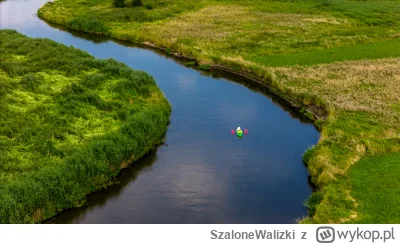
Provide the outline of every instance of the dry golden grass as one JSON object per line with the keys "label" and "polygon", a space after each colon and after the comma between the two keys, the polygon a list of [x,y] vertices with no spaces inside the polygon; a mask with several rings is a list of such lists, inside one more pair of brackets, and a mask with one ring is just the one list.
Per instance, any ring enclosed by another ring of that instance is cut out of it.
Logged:
{"label": "dry golden grass", "polygon": [[42,208],[38,208],[38,209],[34,211],[32,219],[35,223],[41,222],[44,219],[43,210]]}
{"label": "dry golden grass", "polygon": [[361,111],[376,114],[383,116],[385,121],[396,125],[400,120],[400,111],[393,110],[393,107],[400,103],[400,58],[393,59],[388,59],[357,61],[353,61],[307,67],[273,68],[269,69],[284,86],[296,93],[306,93],[317,96],[322,99],[329,105],[338,109],[350,111]]}

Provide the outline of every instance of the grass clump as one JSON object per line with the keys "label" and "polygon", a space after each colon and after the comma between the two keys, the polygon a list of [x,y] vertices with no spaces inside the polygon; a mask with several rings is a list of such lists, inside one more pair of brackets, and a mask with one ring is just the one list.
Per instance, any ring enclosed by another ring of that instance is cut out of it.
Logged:
{"label": "grass clump", "polygon": [[170,106],[156,85],[152,77],[142,72],[132,70],[125,65],[113,60],[97,60],[85,52],[45,39],[31,39],[11,30],[0,30],[0,108],[2,112],[0,118],[0,223],[24,223],[39,222],[53,216],[63,209],[80,206],[86,195],[101,188],[119,173],[120,169],[132,161],[139,159],[156,144],[165,131],[169,118]]}
{"label": "grass clump", "polygon": [[[400,23],[400,0],[394,0],[246,0],[242,1],[228,0],[202,0],[197,2],[180,0],[148,0],[145,4],[151,4],[153,9],[135,8],[131,10],[110,8],[110,0],[104,0],[77,2],[60,0],[52,4],[47,4],[39,10],[40,16],[54,23],[65,24],[65,20],[81,17],[87,19],[98,18],[108,25],[109,31],[101,33],[115,38],[135,42],[150,42],[170,53],[177,53],[196,58],[196,63],[213,65],[200,68],[210,68],[216,64],[258,79],[268,86],[272,91],[301,108],[308,117],[315,119],[321,131],[320,143],[305,153],[304,159],[309,169],[313,182],[318,189],[307,203],[311,217],[304,219],[303,223],[383,222],[381,217],[371,213],[381,206],[391,206],[395,211],[382,209],[387,222],[398,222],[398,216],[390,213],[400,212],[400,205],[392,206],[393,194],[379,194],[379,204],[373,201],[374,196],[363,194],[360,182],[368,184],[364,189],[373,189],[375,185],[364,179],[366,170],[362,165],[372,161],[376,162],[375,157],[392,162],[400,159],[396,153],[388,158],[378,155],[400,151],[399,104],[399,81],[400,33],[398,27]],[[379,171],[368,171],[374,180],[385,171],[389,164],[382,163]],[[385,183],[383,192],[392,191],[391,184]],[[387,182],[396,181],[393,177],[388,175]]]}

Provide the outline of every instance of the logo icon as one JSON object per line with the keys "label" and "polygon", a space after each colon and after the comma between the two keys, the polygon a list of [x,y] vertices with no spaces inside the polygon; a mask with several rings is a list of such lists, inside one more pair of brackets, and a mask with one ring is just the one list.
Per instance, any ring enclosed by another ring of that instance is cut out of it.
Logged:
{"label": "logo icon", "polygon": [[333,243],[335,240],[335,229],[331,227],[327,226],[320,226],[322,227],[318,227],[316,231],[316,236],[317,242],[322,243]]}

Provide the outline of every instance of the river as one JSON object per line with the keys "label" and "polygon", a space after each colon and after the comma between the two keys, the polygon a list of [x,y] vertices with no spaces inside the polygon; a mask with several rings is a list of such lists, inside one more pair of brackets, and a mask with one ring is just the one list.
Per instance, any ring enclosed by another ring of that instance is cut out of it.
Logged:
{"label": "river", "polygon": [[[97,58],[112,58],[125,63],[134,69],[142,70],[152,75],[172,105],[172,111],[169,128],[165,136],[166,142],[127,169],[123,170],[116,185],[87,197],[87,203],[81,208],[66,210],[48,222],[51,223],[295,223],[297,219],[307,215],[307,209],[303,204],[313,191],[308,180],[308,172],[302,161],[302,155],[307,148],[317,143],[319,134],[313,124],[294,111],[283,101],[269,93],[267,89],[239,77],[216,72],[202,71],[185,66],[184,62],[165,55],[157,51],[107,39],[68,31],[62,28],[48,24],[35,15],[38,10],[47,0],[38,0],[12,1],[0,2],[0,29],[14,29],[30,37],[48,38],[86,51]],[[249,133],[240,140],[229,132],[239,126],[248,129]]]}

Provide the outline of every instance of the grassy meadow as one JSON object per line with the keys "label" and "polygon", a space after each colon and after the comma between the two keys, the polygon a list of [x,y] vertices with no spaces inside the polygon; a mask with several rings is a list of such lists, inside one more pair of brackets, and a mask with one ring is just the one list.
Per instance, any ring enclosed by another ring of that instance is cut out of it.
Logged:
{"label": "grassy meadow", "polygon": [[141,157],[155,146],[162,138],[169,120],[170,106],[151,76],[141,71],[134,71],[125,65],[114,60],[97,60],[87,53],[71,47],[67,47],[47,39],[31,39],[12,30],[0,30],[0,129],[0,223],[26,223],[39,222],[53,216],[63,209],[82,205],[86,195],[108,185],[122,168]]}
{"label": "grassy meadow", "polygon": [[37,12],[41,18],[74,29],[138,43],[149,42],[169,52],[175,52],[195,58],[199,65],[222,66],[257,79],[277,94],[301,108],[321,130],[321,137],[318,144],[303,155],[317,190],[306,202],[310,216],[302,219],[301,223],[400,223],[400,210],[398,188],[400,164],[400,99],[398,95],[400,90],[400,0],[272,0],[202,0],[196,1],[174,0],[143,0],[144,7],[132,7],[129,0],[124,8],[113,7],[112,0],[83,0],[77,1],[57,0],[53,3],[48,3]]}
{"label": "grassy meadow", "polygon": [[[119,39],[137,42],[150,41],[157,45],[197,58],[203,62],[210,62],[224,64],[233,60],[237,62],[248,61],[257,64],[271,66],[285,65],[285,61],[280,61],[281,57],[290,64],[309,64],[368,58],[381,58],[391,56],[400,56],[400,51],[397,47],[400,43],[400,31],[398,27],[400,23],[400,12],[399,1],[387,0],[295,0],[291,1],[277,0],[246,0],[242,1],[228,0],[204,0],[196,1],[174,0],[143,0],[144,7],[130,7],[128,0],[126,8],[115,8],[112,4],[112,0],[84,0],[76,1],[58,0],[53,3],[48,3],[38,11],[40,16],[51,22],[62,24],[71,28],[88,32],[99,33]],[[307,61],[302,60],[302,54],[307,56]],[[381,52],[380,46],[389,51]]]}

